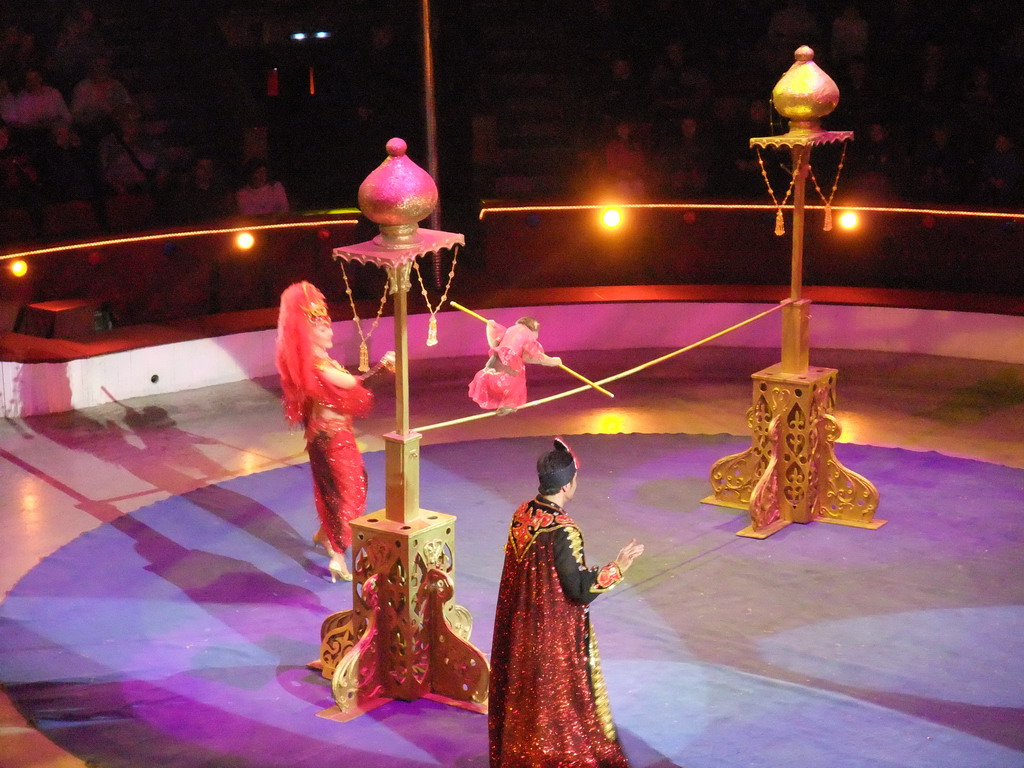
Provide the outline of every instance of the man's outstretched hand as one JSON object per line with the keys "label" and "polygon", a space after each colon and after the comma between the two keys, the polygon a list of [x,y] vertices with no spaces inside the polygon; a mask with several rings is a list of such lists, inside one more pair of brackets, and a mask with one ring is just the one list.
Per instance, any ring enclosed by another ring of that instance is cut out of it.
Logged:
{"label": "man's outstretched hand", "polygon": [[620,572],[625,573],[631,565],[634,560],[644,552],[644,545],[637,543],[635,538],[620,550],[614,561],[619,565]]}

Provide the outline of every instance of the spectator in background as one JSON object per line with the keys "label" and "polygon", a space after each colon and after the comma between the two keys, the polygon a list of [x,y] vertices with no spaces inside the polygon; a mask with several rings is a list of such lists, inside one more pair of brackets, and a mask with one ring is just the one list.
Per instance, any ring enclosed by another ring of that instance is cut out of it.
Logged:
{"label": "spectator in background", "polygon": [[38,69],[27,69],[25,73],[24,87],[18,96],[14,108],[12,123],[18,128],[27,131],[48,132],[55,122],[71,122],[71,114],[63,97],[57,89],[46,84],[42,72]]}
{"label": "spectator in background", "polygon": [[236,191],[235,197],[238,213],[247,216],[262,216],[279,214],[288,212],[290,208],[285,190],[280,181],[270,181],[269,169],[265,161],[259,158],[252,158],[244,165],[243,174],[246,183]]}
{"label": "spectator in background", "polygon": [[990,150],[983,158],[980,166],[981,176],[981,203],[1002,207],[1019,204],[1020,198],[1023,166],[1020,154],[1012,137],[1006,132],[1000,132],[996,137]]}
{"label": "spectator in background", "polygon": [[869,40],[869,25],[860,12],[857,3],[849,2],[845,6],[841,14],[836,17],[832,23],[830,45],[830,62],[832,67],[838,69],[855,60],[864,60],[867,55]]}
{"label": "spectator in background", "polygon": [[92,201],[96,196],[92,156],[83,150],[80,140],[70,124],[63,122],[53,124],[50,133],[50,139],[40,156],[40,173],[43,195],[47,201],[55,203],[75,200]]}
{"label": "spectator in background", "polygon": [[19,207],[28,210],[38,228],[40,224],[41,201],[39,175],[27,152],[13,141],[7,124],[0,124],[0,208]]}
{"label": "spectator in background", "polygon": [[42,66],[41,57],[36,47],[36,40],[35,35],[23,29],[17,24],[12,23],[6,25],[0,38],[0,70],[13,73],[22,73],[31,68],[38,68]]}
{"label": "spectator in background", "polygon": [[113,192],[120,195],[139,193],[148,193],[157,201],[167,188],[168,174],[165,153],[162,146],[155,140],[145,134],[139,110],[129,104],[118,112],[117,128],[100,142],[98,150],[100,170],[103,183]]}
{"label": "spectator in background", "polygon": [[925,123],[936,122],[948,116],[951,110],[956,108],[958,73],[945,46],[938,41],[930,40],[922,44],[913,55],[918,59],[906,70],[909,80],[904,83],[885,84],[881,86],[900,96],[899,111]]}
{"label": "spectator in background", "polygon": [[799,46],[807,45],[817,49],[821,33],[817,21],[809,9],[807,0],[787,0],[786,4],[772,14],[767,32],[767,40],[771,54],[783,71],[793,62],[793,53]]}
{"label": "spectator in background", "polygon": [[609,78],[599,86],[603,113],[614,125],[619,122],[638,119],[646,106],[646,96],[642,85],[634,70],[632,62],[623,57],[618,57],[611,60]]}
{"label": "spectator in background", "polygon": [[865,138],[853,143],[850,150],[851,191],[867,201],[880,202],[893,202],[898,196],[903,167],[903,157],[899,147],[892,137],[888,126],[880,121],[874,121],[868,124]]}
{"label": "spectator in background", "polygon": [[17,51],[20,45],[22,31],[18,25],[13,23],[8,23],[3,25],[2,31],[0,31],[0,71],[9,72],[15,71],[16,67],[15,60]]}
{"label": "spectator in background", "polygon": [[583,31],[579,38],[585,49],[585,53],[591,65],[597,67],[606,65],[611,51],[621,43],[624,24],[626,16],[611,0],[590,0],[579,5],[585,6],[573,11],[572,24]]}
{"label": "spectator in background", "polygon": [[968,134],[983,135],[999,122],[999,102],[992,86],[992,70],[982,64],[974,64],[970,69],[968,81],[960,100],[959,108],[963,117],[964,129]]}
{"label": "spectator in background", "polygon": [[661,59],[652,71],[649,81],[650,96],[641,93],[640,97],[650,102],[652,115],[657,122],[655,129],[655,141],[664,141],[667,137],[662,134],[661,127],[673,131],[681,118],[688,114],[702,113],[711,109],[713,91],[706,69],[707,61],[699,59],[692,52],[688,52],[679,40],[666,45]]}
{"label": "spectator in background", "polygon": [[651,71],[649,86],[652,114],[655,120],[673,122],[683,115],[689,105],[686,101],[686,90],[683,83],[687,65],[683,44],[677,40],[666,45],[659,60]]}
{"label": "spectator in background", "polygon": [[836,73],[835,80],[840,90],[840,99],[838,107],[828,119],[830,124],[842,130],[852,129],[859,135],[866,127],[866,120],[872,115],[878,114],[886,104],[885,93],[878,89],[878,80],[869,71],[865,59],[856,58],[847,62],[843,70]]}
{"label": "spectator in background", "polygon": [[966,160],[953,144],[951,127],[946,121],[931,125],[913,152],[911,184],[907,194],[913,199],[943,203],[953,203],[962,199]]}
{"label": "spectator in background", "polygon": [[648,163],[646,154],[635,136],[635,125],[627,121],[621,121],[616,124],[614,136],[606,144],[604,148],[605,175],[618,194],[629,200],[643,199],[648,191]]}
{"label": "spectator in background", "polygon": [[718,172],[714,181],[719,191],[728,197],[743,199],[755,198],[765,194],[766,188],[756,153],[749,145],[749,138],[770,136],[785,132],[785,128],[773,126],[771,108],[767,100],[758,98],[750,100],[744,120],[734,126],[724,126],[721,135],[723,143],[719,156]]}
{"label": "spectator in background", "polygon": [[10,123],[16,115],[17,97],[11,90],[9,79],[5,76],[0,76],[0,120],[4,123]]}
{"label": "spectator in background", "polygon": [[714,163],[716,147],[705,136],[700,124],[695,116],[685,116],[678,122],[678,132],[670,144],[664,148],[660,165],[665,169],[666,175],[664,187],[666,193],[673,197],[687,198],[700,196],[707,189],[709,178],[709,170]]}
{"label": "spectator in background", "polygon": [[94,140],[86,141],[87,145],[93,145],[114,128],[114,115],[131,103],[131,98],[122,84],[111,76],[110,60],[104,56],[97,56],[91,60],[88,76],[75,85],[70,110],[76,127],[86,136]]}
{"label": "spectator in background", "polygon": [[230,191],[217,172],[213,158],[201,154],[195,161],[187,177],[171,198],[169,206],[169,216],[172,223],[184,225],[197,223],[208,220],[229,217],[234,211],[232,196]]}
{"label": "spectator in background", "polygon": [[87,75],[92,61],[103,52],[103,41],[96,25],[96,19],[92,9],[85,5],[78,4],[65,16],[49,57],[50,66],[55,84],[67,93]]}

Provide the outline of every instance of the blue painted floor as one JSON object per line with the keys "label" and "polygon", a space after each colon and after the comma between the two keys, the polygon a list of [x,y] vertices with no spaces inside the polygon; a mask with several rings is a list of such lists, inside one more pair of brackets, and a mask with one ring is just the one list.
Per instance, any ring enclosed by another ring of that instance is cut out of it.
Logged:
{"label": "blue painted floor", "polygon": [[[820,524],[791,526],[764,542],[735,537],[746,516],[699,502],[708,493],[707,470],[716,459],[745,448],[749,440],[728,436],[655,435],[583,435],[570,440],[582,460],[579,493],[569,509],[585,531],[589,560],[604,563],[633,535],[648,547],[621,586],[592,607],[613,711],[627,752],[636,768],[705,767],[811,768],[853,766],[1010,768],[1024,763],[1024,470],[930,453],[846,444],[837,446],[840,460],[878,485],[885,527],[872,531]],[[315,522],[307,465],[270,470],[184,493],[113,520],[79,537],[29,571],[0,606],[0,681],[21,712],[59,746],[97,766],[351,766],[355,768],[486,767],[486,718],[427,701],[394,702],[344,725],[315,716],[332,703],[328,682],[303,666],[317,655],[320,622],[328,613],[351,606],[351,585],[329,583],[325,558],[308,544]],[[509,438],[424,447],[421,468],[421,506],[457,515],[456,599],[474,614],[473,643],[488,652],[504,537],[514,506],[534,494],[533,465],[547,438]],[[383,454],[366,455],[371,482],[370,510],[382,507]]]}

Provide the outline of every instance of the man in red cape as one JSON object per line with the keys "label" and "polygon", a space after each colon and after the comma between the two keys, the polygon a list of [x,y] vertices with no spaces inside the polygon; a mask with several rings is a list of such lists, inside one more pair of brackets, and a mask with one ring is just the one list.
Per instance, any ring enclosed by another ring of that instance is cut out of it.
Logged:
{"label": "man in red cape", "polygon": [[578,463],[565,442],[556,439],[554,448],[538,459],[539,496],[516,509],[510,528],[498,598],[492,647],[489,710],[490,767],[495,768],[628,768],[610,713],[596,643],[589,617],[589,603],[615,586],[644,547],[634,540],[622,548],[615,560],[601,567],[587,567],[584,555],[582,533],[562,507],[576,494]]}

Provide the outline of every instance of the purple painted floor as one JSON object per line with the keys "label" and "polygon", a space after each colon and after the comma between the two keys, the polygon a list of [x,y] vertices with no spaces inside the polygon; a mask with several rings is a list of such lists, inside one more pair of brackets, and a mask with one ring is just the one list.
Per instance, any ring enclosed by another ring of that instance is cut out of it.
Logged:
{"label": "purple painted floor", "polygon": [[[634,534],[648,546],[623,586],[593,606],[614,716],[635,768],[674,766],[816,768],[823,766],[1024,767],[1024,470],[927,453],[853,445],[838,445],[839,459],[877,484],[887,525],[875,532],[822,524],[792,526],[764,542],[735,537],[746,517],[699,501],[708,493],[707,472],[713,460],[746,447],[748,440],[729,436],[589,435],[571,438],[583,464],[580,491],[570,510],[584,528],[592,562],[603,562]],[[486,718],[426,701],[391,704],[344,725],[315,716],[331,703],[329,684],[303,666],[316,655],[319,625],[325,614],[351,605],[351,587],[326,581],[325,559],[307,545],[314,526],[308,468],[302,464],[239,478],[164,500],[86,533],[29,571],[0,606],[0,680],[23,714],[66,750],[99,766],[342,766],[379,768],[486,767]],[[516,504],[533,494],[532,465],[547,439],[516,438],[426,446],[421,465],[423,507],[457,515],[457,600],[474,614],[473,642],[487,652],[506,524]],[[382,453],[367,454],[372,510],[381,506]]]}

